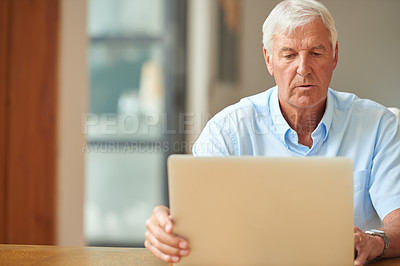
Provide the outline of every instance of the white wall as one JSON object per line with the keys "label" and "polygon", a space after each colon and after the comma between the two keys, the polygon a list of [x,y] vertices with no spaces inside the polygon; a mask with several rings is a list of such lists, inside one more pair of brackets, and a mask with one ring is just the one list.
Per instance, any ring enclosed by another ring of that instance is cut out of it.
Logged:
{"label": "white wall", "polygon": [[194,116],[194,124],[187,127],[189,133],[186,134],[186,140],[191,147],[200,133],[204,125],[204,121],[200,118],[201,114],[206,113],[209,108],[209,92],[210,84],[212,79],[211,75],[212,71],[210,70],[212,61],[211,58],[213,53],[211,49],[212,43],[212,28],[214,23],[213,18],[214,5],[212,0],[191,0],[188,5],[188,14],[187,16],[188,24],[187,47],[188,51],[187,70],[188,75],[187,82],[187,91],[186,112]]}
{"label": "white wall", "polygon": [[400,1],[396,0],[373,0],[331,1],[324,1],[336,20],[339,42],[339,62],[332,81],[332,88],[352,92],[363,98],[369,98],[387,106],[395,106],[400,107],[400,85],[399,81],[400,73],[400,53],[398,52],[400,45]]}
{"label": "white wall", "polygon": [[[400,74],[400,54],[398,50],[400,46],[400,0],[321,0],[331,12],[335,20],[339,36],[339,63],[332,80],[331,87],[336,90],[352,92],[363,98],[369,98],[387,106],[395,106],[400,107],[400,85],[398,81]],[[241,82],[237,89],[231,89],[210,87],[209,111],[213,114],[227,105],[235,102],[243,97],[260,92],[274,85],[274,80],[267,72],[263,58],[261,42],[262,36],[261,28],[265,19],[274,6],[281,1],[263,0],[242,1],[242,36],[240,53],[241,67]]]}
{"label": "white wall", "polygon": [[59,67],[58,130],[58,189],[57,193],[58,197],[57,216],[57,245],[67,245],[80,246],[84,245],[83,222],[84,160],[84,156],[83,149],[85,141],[85,137],[82,132],[82,115],[87,111],[87,74],[86,51],[87,45],[86,22],[86,0],[72,1],[74,0],[61,0],[60,41]]}

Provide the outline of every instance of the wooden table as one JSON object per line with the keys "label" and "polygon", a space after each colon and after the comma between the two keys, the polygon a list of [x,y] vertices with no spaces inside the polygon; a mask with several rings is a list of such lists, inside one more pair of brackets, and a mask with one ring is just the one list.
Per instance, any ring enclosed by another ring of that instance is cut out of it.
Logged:
{"label": "wooden table", "polygon": [[[161,261],[144,248],[111,248],[89,247],[71,247],[49,246],[12,245],[4,245],[0,244],[0,265],[9,266],[21,266],[34,265],[42,266],[46,265],[51,266],[80,266],[87,265],[100,266],[104,265],[111,266],[128,265],[153,266],[166,266],[170,264]],[[370,265],[389,266],[400,265],[400,258],[394,259],[386,259],[379,262],[367,264]]]}
{"label": "wooden table", "polygon": [[370,265],[372,266],[372,265],[376,266],[374,265],[385,266],[399,266],[400,264],[400,258],[393,258],[391,259],[385,259],[377,262],[371,263],[366,263],[365,265]]}
{"label": "wooden table", "polygon": [[116,265],[134,265],[141,266],[145,265],[154,266],[165,266],[169,265],[151,254],[149,251],[143,248],[112,248],[90,247],[71,247],[49,246],[15,245],[0,245],[0,266],[19,266],[36,265],[40,266],[44,265],[53,266],[80,266],[87,265],[100,266],[105,265],[109,266]]}

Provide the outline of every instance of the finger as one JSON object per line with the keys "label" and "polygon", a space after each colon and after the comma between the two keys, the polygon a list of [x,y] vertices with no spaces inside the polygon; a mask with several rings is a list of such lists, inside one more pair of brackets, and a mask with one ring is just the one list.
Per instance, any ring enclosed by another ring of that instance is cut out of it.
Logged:
{"label": "finger", "polygon": [[179,248],[167,245],[161,242],[153,235],[148,231],[145,233],[145,237],[149,244],[150,244],[156,248],[161,252],[164,254],[170,255],[174,255],[178,256],[180,251]]}
{"label": "finger", "polygon": [[146,227],[148,232],[152,234],[158,241],[164,244],[177,248],[184,249],[188,249],[188,242],[184,239],[174,234],[165,232],[163,228],[158,224],[154,223],[152,219],[148,219],[146,222]]}
{"label": "finger", "polygon": [[361,245],[363,241],[363,237],[362,234],[357,232],[357,233],[354,234],[354,243],[355,247],[358,246],[360,246]]}
{"label": "finger", "polygon": [[363,265],[364,264],[366,260],[368,255],[367,252],[364,251],[364,253],[362,250],[358,250],[358,254],[357,257],[354,262],[354,265],[359,266]]}
{"label": "finger", "polygon": [[144,244],[145,244],[145,247],[157,257],[166,262],[172,263],[176,263],[180,261],[180,257],[176,256],[172,256],[165,254],[164,254],[159,250],[152,245],[146,240]]}
{"label": "finger", "polygon": [[156,248],[161,252],[164,254],[172,256],[176,256],[180,257],[182,256],[186,256],[189,254],[189,250],[187,249],[181,249],[174,247],[168,245],[161,242],[149,232],[146,232],[145,237],[146,235],[146,239],[149,243],[150,244]]}
{"label": "finger", "polygon": [[369,245],[369,240],[367,235],[359,229],[355,227],[354,240],[354,245],[356,253],[356,258],[354,262],[354,265],[364,265],[365,262],[370,252],[368,247]]}
{"label": "finger", "polygon": [[164,206],[157,206],[154,210],[153,212],[153,216],[156,218],[160,225],[166,232],[171,233],[173,230],[173,222],[171,218],[170,217],[170,213],[168,208]]}

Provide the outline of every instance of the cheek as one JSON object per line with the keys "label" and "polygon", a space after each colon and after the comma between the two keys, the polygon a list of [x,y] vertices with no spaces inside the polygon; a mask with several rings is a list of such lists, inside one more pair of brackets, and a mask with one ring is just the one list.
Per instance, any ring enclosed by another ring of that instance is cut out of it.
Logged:
{"label": "cheek", "polygon": [[334,68],[330,65],[327,66],[322,68],[319,68],[317,74],[317,75],[321,81],[325,81],[329,82],[331,79],[333,72]]}
{"label": "cheek", "polygon": [[[295,68],[286,67],[288,68],[283,68],[279,70],[279,79],[283,82],[288,85],[292,82],[296,75],[296,71]],[[276,77],[277,75],[278,71],[277,73],[276,71]]]}

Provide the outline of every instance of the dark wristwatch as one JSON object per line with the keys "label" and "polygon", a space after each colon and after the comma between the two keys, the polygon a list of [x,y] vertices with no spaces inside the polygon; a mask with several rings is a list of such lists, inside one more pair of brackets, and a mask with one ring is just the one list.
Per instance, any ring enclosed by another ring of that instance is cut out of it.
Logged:
{"label": "dark wristwatch", "polygon": [[375,260],[379,260],[383,258],[386,254],[388,250],[389,244],[389,240],[385,232],[380,230],[372,229],[365,231],[365,233],[376,236],[382,237],[384,241],[384,249],[382,254],[374,259]]}

